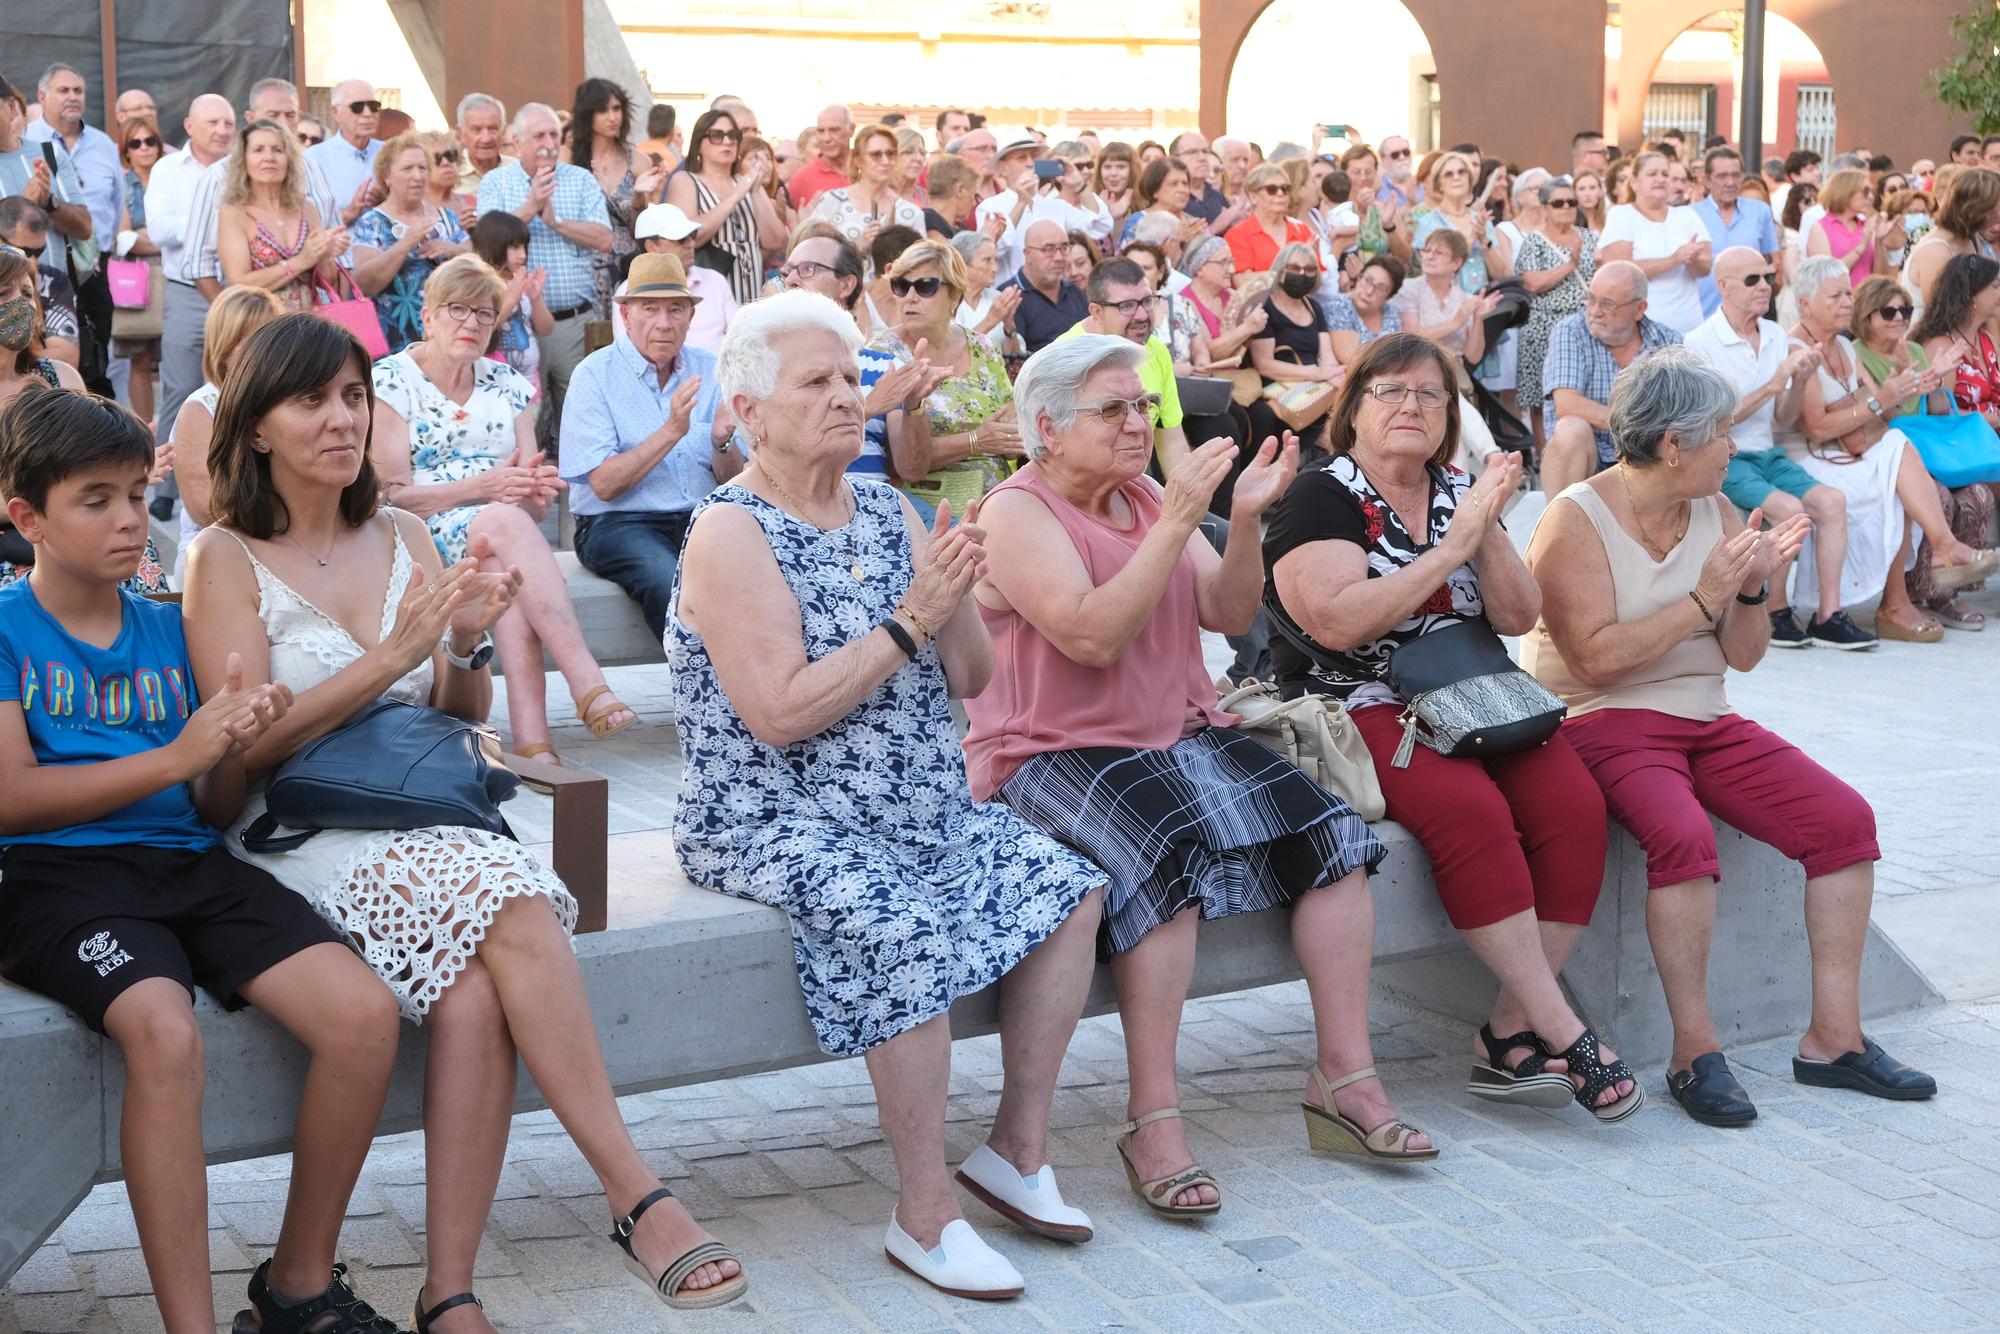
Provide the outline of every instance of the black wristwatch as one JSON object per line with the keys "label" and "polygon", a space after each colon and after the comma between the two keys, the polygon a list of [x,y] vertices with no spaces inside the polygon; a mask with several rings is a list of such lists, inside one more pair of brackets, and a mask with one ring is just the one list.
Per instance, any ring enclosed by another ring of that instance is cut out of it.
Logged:
{"label": "black wristwatch", "polygon": [[1758,595],[1753,598],[1744,595],[1739,592],[1734,599],[1739,603],[1748,606],[1762,606],[1768,601],[1770,594],[1768,582],[1760,588]]}

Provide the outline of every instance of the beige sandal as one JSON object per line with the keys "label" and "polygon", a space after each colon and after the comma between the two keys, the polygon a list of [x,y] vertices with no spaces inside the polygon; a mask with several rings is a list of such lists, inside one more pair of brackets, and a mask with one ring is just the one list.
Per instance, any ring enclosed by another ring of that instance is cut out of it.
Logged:
{"label": "beige sandal", "polygon": [[[1212,1215],[1220,1211],[1220,1183],[1198,1162],[1181,1171],[1150,1181],[1141,1180],[1129,1154],[1128,1145],[1133,1135],[1145,1126],[1164,1119],[1182,1118],[1181,1108],[1170,1107],[1156,1110],[1124,1123],[1116,1143],[1131,1189],[1158,1215],[1171,1218],[1188,1218]],[[1216,1190],[1218,1198],[1215,1202],[1180,1205],[1173,1202],[1178,1194],[1204,1185]]]}
{"label": "beige sandal", "polygon": [[1372,1065],[1329,1083],[1316,1064],[1311,1071],[1323,1105],[1302,1103],[1311,1150],[1359,1155],[1382,1161],[1413,1162],[1437,1159],[1440,1150],[1435,1146],[1419,1149],[1405,1147],[1409,1137],[1422,1132],[1395,1117],[1367,1131],[1334,1108],[1334,1094],[1340,1089],[1379,1075]]}
{"label": "beige sandal", "polygon": [[551,762],[558,767],[562,767],[561,758],[552,744],[546,742],[534,743],[512,750],[511,754],[519,758],[529,760],[545,754],[551,757]]}
{"label": "beige sandal", "polygon": [[[593,710],[591,706],[610,691],[608,684],[601,683],[585,692],[576,702],[576,718],[585,724],[596,739],[605,739],[637,721],[637,714],[613,695],[602,708]],[[621,710],[633,714],[626,721],[613,725],[604,724],[604,717]]]}

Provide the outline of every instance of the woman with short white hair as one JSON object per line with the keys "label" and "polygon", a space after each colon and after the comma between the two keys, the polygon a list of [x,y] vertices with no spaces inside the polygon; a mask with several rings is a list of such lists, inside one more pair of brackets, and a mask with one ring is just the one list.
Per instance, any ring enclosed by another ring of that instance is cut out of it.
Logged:
{"label": "woman with short white hair", "polygon": [[[1030,359],[1016,384],[1029,463],[990,493],[981,510],[991,562],[974,591],[1000,663],[990,687],[966,705],[972,728],[965,744],[974,795],[998,795],[1040,828],[1091,856],[1109,875],[1101,944],[1116,983],[1129,1060],[1128,1120],[1117,1143],[1130,1186],[1155,1214],[1177,1218],[1215,1213],[1222,1206],[1219,1181],[1195,1161],[1182,1125],[1174,1056],[1201,920],[1290,907],[1293,942],[1311,993],[1318,1040],[1314,1069],[1301,1079],[1310,1145],[1401,1163],[1437,1157],[1437,1149],[1398,1117],[1375,1075],[1366,1020],[1373,914],[1366,874],[1384,850],[1350,806],[1233,727],[1204,665],[1200,632],[1244,633],[1259,609],[1265,577],[1257,543],[1233,540],[1219,556],[1199,528],[1238,451],[1227,438],[1207,442],[1174,468],[1164,489],[1145,475],[1157,402],[1138,377],[1143,351],[1124,338],[1087,334],[1059,340]],[[1298,440],[1269,438],[1235,480],[1228,517],[1233,531],[1252,535],[1298,469]]]}
{"label": "woman with short white hair", "polygon": [[952,1295],[988,1300],[1019,1295],[1022,1276],[963,1221],[945,1163],[951,1002],[1007,978],[999,1005],[1005,1084],[987,1142],[964,1161],[957,1179],[1000,1214],[1039,1234],[1076,1243],[1092,1235],[1089,1217],[1064,1203],[1044,1151],[1056,1076],[1088,988],[1103,872],[999,805],[972,802],[947,698],[978,695],[992,674],[993,648],[967,594],[985,568],[984,534],[970,513],[953,528],[948,500],[928,532],[897,490],[846,471],[862,452],[863,420],[853,320],[817,293],[789,292],[744,307],[718,354],[721,394],[753,451],[750,467],[695,508],[666,639],[684,767],[674,832],[681,863],[696,884],[784,909],[791,919],[796,966],[816,1039],[829,1054],[864,1053],[900,1182],[884,1245],[891,1262]]}

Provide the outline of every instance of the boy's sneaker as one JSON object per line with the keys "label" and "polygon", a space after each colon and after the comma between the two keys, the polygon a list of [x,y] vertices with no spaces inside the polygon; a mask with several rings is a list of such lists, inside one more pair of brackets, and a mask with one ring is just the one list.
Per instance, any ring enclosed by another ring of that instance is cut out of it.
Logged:
{"label": "boy's sneaker", "polygon": [[282,1302],[269,1288],[267,1278],[270,1261],[266,1259],[253,1273],[248,1284],[248,1296],[255,1310],[238,1311],[232,1326],[232,1334],[405,1334],[393,1321],[378,1314],[354,1293],[347,1281],[347,1267],[343,1264],[334,1265],[331,1284],[317,1296],[294,1303]]}
{"label": "boy's sneaker", "polygon": [[1771,630],[1770,648],[1800,649],[1812,647],[1813,641],[1799,626],[1790,608],[1770,612]]}
{"label": "boy's sneaker", "polygon": [[1845,651],[1873,649],[1879,642],[1877,637],[1857,627],[1844,612],[1837,612],[1823,621],[1816,617],[1810,621],[1806,633],[1818,645]]}

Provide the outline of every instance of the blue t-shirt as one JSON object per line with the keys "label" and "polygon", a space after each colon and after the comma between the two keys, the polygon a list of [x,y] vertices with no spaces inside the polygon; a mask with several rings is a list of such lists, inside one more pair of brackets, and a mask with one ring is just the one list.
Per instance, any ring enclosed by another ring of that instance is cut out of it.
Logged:
{"label": "blue t-shirt", "polygon": [[[198,702],[178,607],[156,603],[122,588],[123,618],[119,636],[108,649],[75,640],[38,602],[27,579],[0,589],[0,701],[20,703],[37,763],[47,766],[99,763],[156,750],[175,741]],[[218,835],[196,812],[187,785],[172,786],[83,825],[0,838],[0,847],[21,843],[80,847],[135,844],[201,851],[216,845]]]}

